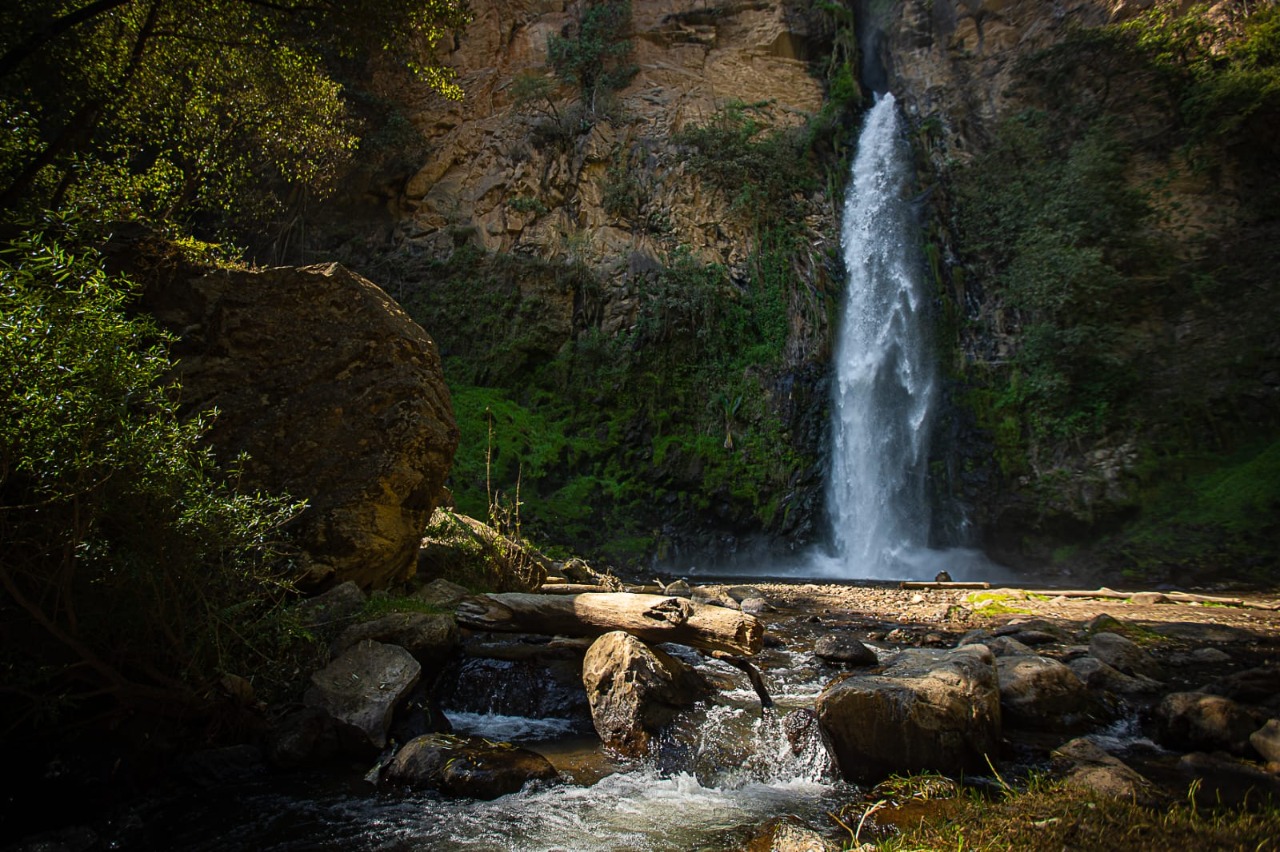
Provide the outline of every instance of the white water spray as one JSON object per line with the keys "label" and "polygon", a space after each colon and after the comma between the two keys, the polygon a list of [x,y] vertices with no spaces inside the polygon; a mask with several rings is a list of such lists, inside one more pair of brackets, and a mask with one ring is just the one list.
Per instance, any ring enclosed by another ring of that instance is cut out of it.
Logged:
{"label": "white water spray", "polygon": [[907,193],[911,170],[910,153],[901,132],[894,96],[885,93],[867,115],[859,141],[844,213],[842,238],[848,281],[843,326],[837,341],[835,387],[833,398],[833,446],[828,498],[836,557],[834,572],[848,578],[894,578],[918,573],[920,557],[926,550],[930,520],[927,472],[930,427],[935,404],[937,379],[931,350],[921,259],[913,231]]}

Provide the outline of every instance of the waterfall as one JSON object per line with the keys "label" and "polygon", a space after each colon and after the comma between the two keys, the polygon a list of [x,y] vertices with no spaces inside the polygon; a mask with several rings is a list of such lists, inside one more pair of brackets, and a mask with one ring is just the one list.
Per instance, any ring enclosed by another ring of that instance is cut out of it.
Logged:
{"label": "waterfall", "polygon": [[828,482],[828,501],[838,573],[845,578],[888,578],[905,576],[905,566],[917,564],[927,545],[930,517],[927,487],[929,436],[938,383],[931,350],[923,267],[907,195],[912,167],[892,94],[884,94],[867,115],[859,141],[843,215],[842,242],[848,277],[844,315],[836,344],[832,458]]}

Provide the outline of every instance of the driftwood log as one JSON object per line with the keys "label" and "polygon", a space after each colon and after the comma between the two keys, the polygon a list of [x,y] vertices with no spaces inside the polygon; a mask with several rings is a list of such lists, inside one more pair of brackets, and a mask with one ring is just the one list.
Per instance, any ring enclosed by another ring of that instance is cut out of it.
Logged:
{"label": "driftwood log", "polygon": [[645,641],[678,643],[705,650],[751,655],[759,652],[763,645],[763,626],[754,616],[734,610],[695,603],[683,598],[657,595],[624,593],[587,593],[575,595],[546,595],[519,593],[478,595],[459,604],[456,613],[459,625],[478,630],[572,636],[596,636],[616,630],[623,630]]}
{"label": "driftwood log", "polygon": [[990,583],[986,581],[902,581],[898,587],[903,590],[941,590],[948,589],[967,590],[986,590],[991,588]]}

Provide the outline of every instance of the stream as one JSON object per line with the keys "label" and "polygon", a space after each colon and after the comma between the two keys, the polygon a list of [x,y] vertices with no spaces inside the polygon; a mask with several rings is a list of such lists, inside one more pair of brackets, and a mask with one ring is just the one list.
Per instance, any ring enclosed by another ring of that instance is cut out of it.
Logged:
{"label": "stream", "polygon": [[[659,746],[644,761],[624,762],[607,755],[581,718],[539,718],[444,707],[456,731],[523,745],[548,757],[563,778],[488,802],[445,799],[431,792],[402,795],[376,792],[355,767],[345,778],[322,773],[273,776],[154,803],[155,818],[146,818],[150,838],[164,837],[166,848],[194,850],[543,850],[653,850],[724,850],[740,848],[760,825],[775,816],[790,815],[825,831],[832,825],[825,815],[855,794],[852,788],[837,781],[826,748],[813,740],[794,750],[784,732],[782,718],[793,708],[810,707],[831,673],[816,664],[811,654],[772,648],[757,659],[777,705],[765,711],[743,674],[723,664],[665,645],[727,688],[675,721]],[[559,689],[550,677],[543,686]]]}

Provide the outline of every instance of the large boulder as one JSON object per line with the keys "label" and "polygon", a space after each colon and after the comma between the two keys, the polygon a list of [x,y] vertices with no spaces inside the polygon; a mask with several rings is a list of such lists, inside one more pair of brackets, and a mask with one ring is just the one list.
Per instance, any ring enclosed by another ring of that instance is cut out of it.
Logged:
{"label": "large boulder", "polygon": [[690,667],[660,650],[648,646],[625,631],[614,631],[597,638],[585,655],[582,674],[595,729],[606,746],[624,755],[639,757],[647,753],[652,739],[682,709],[690,706],[708,691],[705,680]]}
{"label": "large boulder", "polygon": [[1064,774],[1064,783],[1068,786],[1117,800],[1134,802],[1150,807],[1159,803],[1160,795],[1156,787],[1146,778],[1088,738],[1077,738],[1059,747],[1052,754],[1055,763],[1062,766]]}
{"label": "large boulder", "polygon": [[899,653],[880,673],[850,676],[831,685],[818,697],[817,709],[821,723],[831,738],[843,776],[850,781],[874,782],[895,773],[933,770],[948,774],[986,769],[986,755],[995,755],[999,748],[1002,719],[995,658],[984,645],[971,645],[949,651],[907,650]]}
{"label": "large boulder", "polygon": [[304,697],[305,705],[323,708],[342,725],[340,730],[349,749],[359,752],[379,751],[386,746],[388,732],[398,705],[417,683],[421,672],[421,666],[407,651],[397,646],[364,640],[348,650],[326,667],[311,676],[312,685]]}
{"label": "large boulder", "polygon": [[330,644],[330,653],[335,657],[362,641],[370,639],[378,642],[395,645],[405,649],[426,668],[437,671],[447,662],[459,645],[461,636],[453,615],[416,612],[397,612],[369,621],[351,625]]}
{"label": "large boulder", "polygon": [[1080,729],[1099,715],[1100,710],[1086,686],[1070,667],[1056,660],[1039,656],[1009,656],[996,659],[1002,714],[1005,724],[1040,730],[1066,731]]}
{"label": "large boulder", "polygon": [[244,474],[250,486],[288,494],[309,504],[294,526],[308,560],[306,581],[313,585],[351,580],[364,587],[384,585],[412,573],[421,535],[439,498],[459,438],[435,343],[381,288],[337,264],[293,268],[212,272],[204,275],[180,275],[149,285],[143,303],[161,324],[179,336],[173,348],[185,409],[196,413],[218,409],[208,436],[220,460],[248,453]]}
{"label": "large boulder", "polygon": [[1091,637],[1089,647],[1090,655],[1124,674],[1136,677],[1144,677],[1159,680],[1163,675],[1161,667],[1149,654],[1134,642],[1121,635],[1110,632],[1100,632]]}
{"label": "large boulder", "polygon": [[1155,740],[1163,745],[1188,751],[1227,751],[1237,754],[1249,754],[1251,735],[1267,722],[1267,716],[1258,709],[1240,704],[1226,697],[1196,692],[1169,693],[1155,708],[1152,715],[1155,726]]}
{"label": "large boulder", "polygon": [[547,759],[532,751],[506,743],[494,742],[478,737],[464,737],[437,733],[420,736],[405,744],[384,769],[381,780],[384,785],[407,790],[435,790],[447,796],[490,800],[519,791],[527,782],[555,780],[559,775]]}

